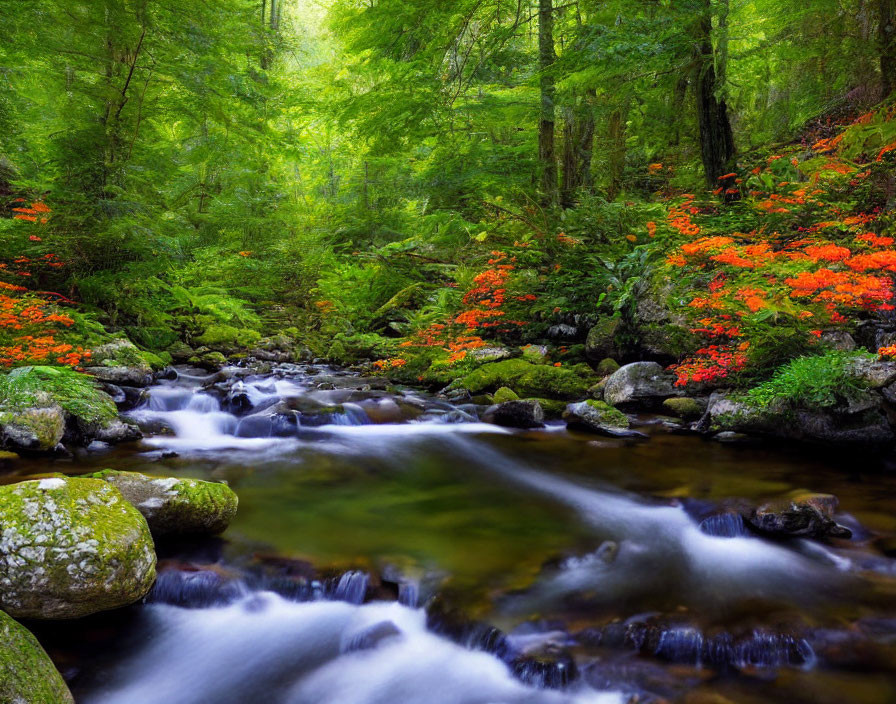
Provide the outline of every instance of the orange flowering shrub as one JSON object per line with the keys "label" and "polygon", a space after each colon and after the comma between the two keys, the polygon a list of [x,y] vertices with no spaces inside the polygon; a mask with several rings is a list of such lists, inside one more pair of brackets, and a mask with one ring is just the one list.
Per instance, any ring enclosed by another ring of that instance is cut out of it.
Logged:
{"label": "orange flowering shrub", "polygon": [[[60,311],[52,301],[70,303],[69,299],[59,294],[43,291],[29,291],[26,287],[0,279],[0,367],[10,367],[25,364],[55,364],[77,367],[90,358],[90,350],[57,337],[74,324],[74,319]],[[16,277],[23,281],[32,282],[46,273],[62,268],[64,264],[53,252],[36,257],[21,255],[0,262],[0,276]],[[26,205],[24,199],[17,198],[12,209],[14,219],[32,224],[28,229],[42,234],[30,234],[27,242],[43,242],[43,227],[48,223],[51,209],[40,200]]]}
{"label": "orange flowering shrub", "polygon": [[[775,155],[743,177],[751,199],[744,204],[754,210],[759,226],[747,233],[724,231],[724,219],[715,217],[708,208],[697,206],[691,194],[669,209],[668,224],[684,238],[665,260],[690,286],[684,305],[695,322],[690,332],[706,342],[692,355],[673,367],[680,384],[720,381],[751,366],[756,342],[772,328],[788,327],[808,345],[816,344],[826,328],[842,326],[856,319],[895,309],[896,242],[890,221],[877,210],[853,213],[855,197],[873,170],[845,159],[842,150],[851,142],[849,127],[841,134],[814,142],[817,157]],[[896,142],[873,153],[879,161],[896,157]],[[853,125],[865,125],[878,118],[872,113],[861,116]],[[882,356],[895,356],[896,346],[879,350]]]}

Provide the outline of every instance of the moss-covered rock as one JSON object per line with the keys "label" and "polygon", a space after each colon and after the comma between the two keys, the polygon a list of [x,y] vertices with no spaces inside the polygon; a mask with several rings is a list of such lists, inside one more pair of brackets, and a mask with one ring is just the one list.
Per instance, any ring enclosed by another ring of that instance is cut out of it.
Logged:
{"label": "moss-covered rock", "polygon": [[113,384],[135,386],[147,386],[152,380],[152,367],[140,350],[127,339],[118,339],[95,348],[92,352],[91,365],[85,370],[101,381]]}
{"label": "moss-covered rock", "polygon": [[520,348],[523,359],[534,364],[543,364],[547,363],[550,351],[548,347],[544,345],[536,345],[530,344]]}
{"label": "moss-covered rock", "polygon": [[687,420],[695,420],[701,417],[704,413],[706,409],[706,404],[690,397],[668,398],[663,403],[663,409],[672,415]]}
{"label": "moss-covered rock", "polygon": [[536,398],[525,400],[537,401],[542,408],[546,419],[560,419],[567,405],[566,401],[554,399]]}
{"label": "moss-covered rock", "polygon": [[182,341],[176,341],[167,347],[166,351],[171,357],[174,362],[185,362],[195,355],[194,349]]}
{"label": "moss-covered rock", "polygon": [[153,534],[158,537],[179,534],[217,534],[224,531],[237,513],[238,496],[225,484],[186,478],[160,478],[137,473],[106,470],[89,476],[100,479],[116,487],[125,499],[139,510],[146,520]]}
{"label": "moss-covered rock", "polygon": [[585,354],[589,360],[597,361],[607,358],[618,356],[619,348],[616,341],[616,337],[621,325],[619,318],[610,317],[602,319],[592,327],[589,331],[585,345]]}
{"label": "moss-covered rock", "polygon": [[492,399],[494,404],[500,404],[506,402],[519,400],[519,396],[511,389],[507,387],[500,387],[493,395]]}
{"label": "moss-covered rock", "polygon": [[[64,368],[35,366],[19,368],[0,378],[0,442],[13,449],[33,451],[51,451],[63,440],[84,444],[96,439],[111,441],[122,434],[122,430],[114,400],[98,387],[91,377]],[[139,437],[139,433],[130,432],[129,437]]]}
{"label": "moss-covered rock", "polygon": [[509,387],[522,397],[540,397],[564,399],[572,399],[584,397],[588,388],[596,379],[590,369],[584,365],[578,365],[574,367],[557,367],[546,365],[535,365],[520,359],[511,359],[484,365],[452,385],[456,388],[463,388],[473,393],[496,390],[502,387]]}
{"label": "moss-covered rock", "polygon": [[0,610],[0,700],[6,704],[73,704],[74,700],[63,679],[37,640],[27,629],[5,613]]}
{"label": "moss-covered rock", "polygon": [[65,432],[65,415],[63,409],[46,397],[34,399],[40,406],[12,412],[0,412],[0,439],[5,446],[20,450],[43,452],[51,451],[59,445]]}
{"label": "moss-covered rock", "polygon": [[153,542],[145,519],[112,485],[97,479],[65,479],[53,477],[0,487],[0,607],[14,617],[50,619],[81,617],[99,611],[121,607],[139,600],[154,582],[156,559]]}
{"label": "moss-covered rock", "polygon": [[171,357],[165,353],[161,354],[168,356],[167,361],[163,356],[147,351],[143,351],[141,354],[150,367],[154,371],[160,371],[170,364]]}
{"label": "moss-covered rock", "polygon": [[570,428],[616,437],[631,437],[640,436],[642,434],[629,430],[630,424],[628,417],[617,409],[602,401],[590,399],[583,402],[568,405],[563,414],[563,418]]}
{"label": "moss-covered rock", "polygon": [[219,369],[227,364],[227,358],[220,352],[203,347],[196,350],[194,356],[188,360],[189,363],[212,371]]}
{"label": "moss-covered rock", "polygon": [[597,374],[601,376],[607,376],[611,375],[620,369],[620,364],[612,358],[604,358],[597,364],[596,369]]}

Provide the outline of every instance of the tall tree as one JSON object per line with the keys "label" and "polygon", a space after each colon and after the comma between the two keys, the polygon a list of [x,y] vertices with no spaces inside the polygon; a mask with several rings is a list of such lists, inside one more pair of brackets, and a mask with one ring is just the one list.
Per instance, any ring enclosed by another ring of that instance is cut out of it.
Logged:
{"label": "tall tree", "polygon": [[880,54],[881,88],[882,98],[888,97],[896,87],[896,0],[879,0],[879,32]]}
{"label": "tall tree", "polygon": [[704,0],[697,26],[697,40],[699,60],[696,67],[695,90],[701,154],[706,182],[711,187],[717,185],[719,177],[726,173],[729,164],[735,153],[734,137],[729,118],[726,100],[722,95],[723,87],[718,78],[719,74],[724,75],[724,70],[717,72],[717,59],[712,40],[713,28],[713,0]]}
{"label": "tall tree", "polygon": [[556,91],[553,67],[556,60],[553,29],[554,25],[552,0],[539,0],[538,31],[540,86],[539,151],[539,163],[541,174],[540,180],[542,195],[546,202],[553,203],[557,201],[557,168],[555,150],[555,101]]}

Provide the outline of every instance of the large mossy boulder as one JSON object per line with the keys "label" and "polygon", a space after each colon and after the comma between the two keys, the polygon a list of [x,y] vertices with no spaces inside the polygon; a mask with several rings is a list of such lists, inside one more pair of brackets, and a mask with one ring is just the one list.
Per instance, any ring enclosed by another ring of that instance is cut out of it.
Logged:
{"label": "large mossy boulder", "polygon": [[630,423],[628,418],[624,413],[602,401],[590,399],[582,402],[568,405],[562,416],[570,428],[612,437],[645,437],[640,432],[630,430]]}
{"label": "large mossy boulder", "polygon": [[137,473],[107,470],[89,476],[104,481],[115,487],[127,501],[139,510],[146,520],[153,535],[159,537],[178,535],[219,534],[225,530],[236,514],[238,505],[237,495],[225,484],[187,478],[155,477]]}
{"label": "large mossy boulder", "polygon": [[140,438],[140,432],[136,427],[120,420],[113,398],[98,387],[92,378],[65,368],[36,366],[18,368],[0,378],[0,443],[13,450],[34,451],[52,451],[62,441],[79,445],[86,445],[95,440],[113,443]]}
{"label": "large mossy boulder", "polygon": [[623,366],[608,378],[603,391],[604,400],[614,406],[631,405],[639,405],[657,407],[667,398],[682,395],[682,391],[675,386],[676,378],[674,374],[655,362],[638,362]]}
{"label": "large mossy boulder", "polygon": [[156,559],[153,542],[146,520],[111,484],[97,479],[68,479],[53,477],[0,487],[0,608],[17,618],[57,619],[76,618],[130,604],[144,596],[154,581]]}
{"label": "large mossy boulder", "polygon": [[24,627],[4,612],[0,611],[0,702],[7,704],[73,704],[74,700],[62,677],[35,637]]}
{"label": "large mossy boulder", "polygon": [[549,365],[536,365],[520,359],[510,359],[483,365],[452,385],[452,387],[465,389],[474,394],[495,391],[502,387],[510,388],[521,397],[554,398],[568,400],[584,397],[590,385],[598,380],[586,365],[578,365],[571,367],[557,367]]}
{"label": "large mossy boulder", "polygon": [[118,339],[95,348],[92,352],[91,365],[85,370],[101,381],[112,384],[142,387],[149,385],[152,380],[152,367],[137,347],[127,339]]}

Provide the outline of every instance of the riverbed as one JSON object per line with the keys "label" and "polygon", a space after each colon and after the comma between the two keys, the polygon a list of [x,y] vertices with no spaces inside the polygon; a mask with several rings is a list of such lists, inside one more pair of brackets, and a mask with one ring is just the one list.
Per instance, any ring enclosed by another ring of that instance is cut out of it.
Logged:
{"label": "riverbed", "polygon": [[[219,539],[159,546],[159,581],[145,604],[67,624],[33,624],[37,634],[84,704],[183,704],[265,702],[276,704],[579,704],[639,701],[881,703],[896,701],[896,476],[880,457],[757,443],[727,445],[697,436],[667,418],[633,417],[646,440],[616,439],[571,432],[558,420],[539,430],[516,431],[479,422],[480,408],[322,367],[285,365],[263,374],[235,367],[213,375],[186,367],[147,390],[128,411],[148,436],[140,444],[93,450],[55,461],[28,460],[16,467],[19,474],[59,471],[74,474],[106,468],[228,481],[241,498],[237,518]],[[740,510],[798,489],[835,494],[841,502],[837,519],[854,533],[850,540],[771,540],[753,533],[735,517]]]}

